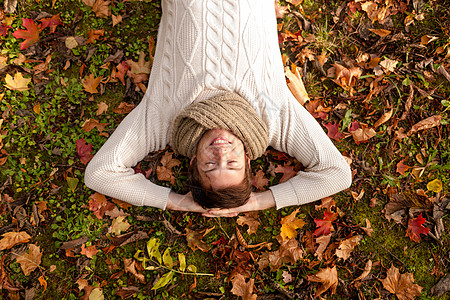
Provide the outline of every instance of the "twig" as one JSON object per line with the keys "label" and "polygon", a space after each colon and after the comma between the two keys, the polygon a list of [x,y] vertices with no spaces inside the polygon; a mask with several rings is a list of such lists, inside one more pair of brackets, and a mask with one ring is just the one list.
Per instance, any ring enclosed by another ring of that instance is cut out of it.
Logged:
{"label": "twig", "polygon": [[230,239],[230,237],[226,232],[222,226],[220,222],[221,218],[219,216],[218,218],[214,218],[215,220],[218,224],[220,228],[224,233],[226,236],[229,241]]}
{"label": "twig", "polygon": [[410,274],[411,272],[408,268],[406,264],[394,254],[388,249],[386,248],[385,247],[374,240],[373,240],[377,245],[381,247],[385,250],[392,256],[396,259],[401,263],[403,264],[403,265]]}

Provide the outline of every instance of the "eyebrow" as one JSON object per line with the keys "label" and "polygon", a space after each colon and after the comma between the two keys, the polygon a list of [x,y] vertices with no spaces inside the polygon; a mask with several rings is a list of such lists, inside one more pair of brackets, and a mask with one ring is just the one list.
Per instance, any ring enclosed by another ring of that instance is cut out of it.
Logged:
{"label": "eyebrow", "polygon": [[[242,166],[238,168],[228,168],[231,170],[235,170],[239,171],[237,170],[242,170],[244,166]],[[217,169],[215,166],[215,168],[205,171],[203,171],[205,174],[215,170]]]}

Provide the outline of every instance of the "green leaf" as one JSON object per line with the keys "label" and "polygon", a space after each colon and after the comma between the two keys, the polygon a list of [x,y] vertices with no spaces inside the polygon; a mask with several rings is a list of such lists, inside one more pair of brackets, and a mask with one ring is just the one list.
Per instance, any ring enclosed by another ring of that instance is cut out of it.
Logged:
{"label": "green leaf", "polygon": [[184,254],[182,253],[178,253],[179,265],[179,267],[180,271],[184,272],[186,268],[186,259]]}
{"label": "green leaf", "polygon": [[79,179],[78,178],[66,177],[66,178],[68,185],[72,192],[75,192],[75,190],[79,182]]}
{"label": "green leaf", "polygon": [[171,271],[162,276],[156,283],[152,288],[152,290],[155,290],[165,286],[166,285],[171,281],[174,273],[175,272]]}
{"label": "green leaf", "polygon": [[193,273],[197,273],[197,267],[193,265],[189,265],[187,268],[188,271]]}
{"label": "green leaf", "polygon": [[168,248],[164,251],[163,258],[162,256],[164,264],[169,268],[173,268],[173,260],[170,254],[170,248]]}
{"label": "green leaf", "polygon": [[352,110],[350,109],[348,109],[345,114],[343,121],[342,130],[346,129],[351,122],[352,112]]}
{"label": "green leaf", "polygon": [[147,250],[150,260],[152,257],[156,257],[161,264],[161,255],[159,251],[160,241],[159,239],[155,238],[151,238],[147,243]]}

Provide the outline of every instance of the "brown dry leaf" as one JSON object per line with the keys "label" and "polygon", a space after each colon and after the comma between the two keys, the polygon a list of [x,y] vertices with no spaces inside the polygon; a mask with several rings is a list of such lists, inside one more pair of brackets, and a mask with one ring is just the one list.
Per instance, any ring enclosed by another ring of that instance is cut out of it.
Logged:
{"label": "brown dry leaf", "polygon": [[337,269],[335,265],[333,268],[330,268],[322,269],[317,273],[314,275],[308,275],[306,279],[309,281],[317,282],[322,283],[322,286],[316,290],[315,297],[319,296],[326,291],[331,288],[331,293],[334,294],[336,290],[338,282]]}
{"label": "brown dry leaf", "polygon": [[241,296],[243,300],[253,300],[257,299],[257,295],[253,293],[254,283],[254,279],[250,278],[248,282],[246,282],[246,280],[244,276],[239,273],[237,273],[231,280],[233,287],[231,291],[234,295]]}
{"label": "brown dry leaf", "polygon": [[387,275],[385,279],[379,279],[383,284],[384,288],[397,296],[399,300],[412,300],[421,293],[422,287],[414,283],[413,273],[407,273],[401,274],[397,268],[392,265],[390,269],[387,271]]}
{"label": "brown dry leaf", "polygon": [[175,184],[175,179],[176,181],[175,175],[174,177],[172,168],[181,164],[181,162],[177,159],[172,158],[173,153],[168,151],[166,151],[166,152],[162,158],[161,161],[162,166],[158,166],[156,172],[158,180],[163,181],[169,181],[172,183],[170,184]]}
{"label": "brown dry leaf", "polygon": [[0,251],[2,250],[9,249],[15,246],[16,245],[24,243],[28,243],[31,238],[31,236],[27,233],[23,231],[21,232],[8,232],[2,235],[3,237],[0,241]]}
{"label": "brown dry leaf", "polygon": [[325,208],[326,210],[331,212],[331,208],[335,206],[336,204],[332,197],[326,197],[321,199],[321,204],[319,205],[315,205],[315,210],[319,210]]}
{"label": "brown dry leaf", "polygon": [[98,116],[104,113],[108,110],[108,105],[106,103],[102,102],[101,101],[98,105],[98,110],[97,108],[96,116]]}
{"label": "brown dry leaf", "polygon": [[367,218],[365,219],[366,223],[366,227],[361,227],[362,231],[363,230],[370,238],[373,231],[373,229],[372,229],[370,221]]}
{"label": "brown dry leaf", "polygon": [[440,121],[441,121],[443,117],[440,115],[436,115],[429,117],[419,122],[412,126],[412,128],[408,131],[407,136],[409,136],[414,133],[419,131],[431,128],[440,125]]}
{"label": "brown dry leaf", "polygon": [[392,108],[387,112],[383,114],[380,118],[381,119],[378,119],[374,125],[374,129],[375,129],[386,122],[392,117],[394,109]]}
{"label": "brown dry leaf", "polygon": [[97,120],[93,119],[87,119],[82,125],[82,129],[86,132],[90,132],[93,128],[97,128],[99,132],[102,132],[104,129],[109,123],[101,123]]}
{"label": "brown dry leaf", "polygon": [[382,67],[385,73],[390,72],[394,72],[397,64],[398,64],[398,61],[394,60],[392,60],[387,58],[382,61],[381,61],[379,65]]}
{"label": "brown dry leaf", "polygon": [[44,293],[47,287],[47,282],[42,274],[38,279],[38,280],[42,287],[44,287]]}
{"label": "brown dry leaf", "polygon": [[108,232],[112,233],[117,236],[121,233],[124,232],[129,229],[130,225],[126,219],[125,221],[126,216],[119,216],[113,220],[112,223],[111,227],[108,230]]}
{"label": "brown dry leaf", "polygon": [[307,92],[303,83],[300,75],[298,71],[298,68],[296,68],[295,75],[287,66],[285,69],[285,76],[290,80],[287,84],[290,90],[294,96],[301,105],[303,105],[308,101],[310,100],[308,96]]}
{"label": "brown dry leaf", "polygon": [[81,250],[80,254],[85,255],[87,257],[91,259],[96,255],[99,250],[96,249],[95,245],[86,247],[85,244],[82,244]]}
{"label": "brown dry leaf", "polygon": [[280,256],[282,260],[282,262],[286,263],[295,264],[299,259],[303,257],[304,253],[302,249],[300,247],[299,242],[295,239],[288,239],[290,240],[286,240],[281,243],[278,251]]}
{"label": "brown dry leaf", "polygon": [[125,103],[127,102],[121,102],[117,108],[113,109],[113,113],[114,112],[121,115],[123,114],[127,114],[133,110],[135,106],[136,105]]}
{"label": "brown dry leaf", "polygon": [[369,128],[366,124],[360,123],[360,127],[354,131],[350,131],[351,134],[356,144],[367,142],[370,138],[374,137],[376,134],[375,130],[373,128]]}
{"label": "brown dry leaf", "polygon": [[423,45],[426,45],[438,39],[438,37],[427,35],[425,35],[421,37],[421,43],[419,44]]}
{"label": "brown dry leaf", "polygon": [[269,183],[269,179],[265,177],[265,174],[263,170],[261,169],[259,169],[253,177],[252,181],[252,185],[259,191],[264,191],[266,187],[267,187]]}
{"label": "brown dry leaf", "polygon": [[275,0],[274,3],[276,15],[276,18],[283,18],[284,16],[288,11],[288,10],[287,6],[282,6],[279,4],[279,0]]}
{"label": "brown dry leaf", "polygon": [[295,6],[296,6],[302,3],[304,1],[302,0],[287,0],[287,2],[293,4]]}
{"label": "brown dry leaf", "polygon": [[206,244],[206,243],[202,241],[203,237],[212,230],[215,228],[213,227],[208,229],[207,229],[197,232],[197,231],[186,228],[186,237],[188,244],[188,245],[194,252],[197,248],[198,249],[204,252],[208,252],[210,250],[210,246]]}
{"label": "brown dry leaf", "polygon": [[130,69],[127,73],[128,76],[132,78],[134,83],[141,83],[146,80],[147,80],[151,70],[150,65],[151,65],[150,61],[145,61],[145,53],[141,50],[138,61],[139,62],[135,62],[131,60],[127,60],[126,62],[130,68]]}
{"label": "brown dry leaf", "polygon": [[319,236],[321,237],[316,238],[316,243],[320,244],[319,245],[316,250],[314,254],[318,259],[320,261],[322,260],[324,251],[325,251],[330,241],[332,233],[328,233],[330,234]]}
{"label": "brown dry leaf", "polygon": [[365,279],[369,274],[371,270],[372,266],[372,264],[373,264],[371,260],[368,260],[368,261],[365,266],[363,273],[354,280],[353,282],[356,281]]}
{"label": "brown dry leaf", "polygon": [[130,273],[133,274],[143,285],[146,281],[145,280],[145,276],[142,274],[136,271],[135,261],[131,258],[123,258],[124,262],[124,267],[125,271]]}
{"label": "brown dry leaf", "polygon": [[111,210],[115,207],[111,202],[107,201],[106,197],[102,194],[96,192],[90,196],[89,205],[89,210],[91,210],[98,219],[102,219],[105,212]]}
{"label": "brown dry leaf", "polygon": [[89,36],[88,39],[86,43],[88,44],[93,43],[99,38],[104,35],[105,30],[104,29],[98,30],[91,29],[90,31],[89,29],[88,36]]}
{"label": "brown dry leaf", "polygon": [[336,255],[338,258],[342,258],[344,261],[349,258],[351,253],[356,245],[358,245],[362,238],[362,236],[360,235],[356,235],[345,240],[340,243],[339,247],[336,251]]}
{"label": "brown dry leaf", "polygon": [[362,69],[358,67],[352,67],[348,69],[341,65],[335,63],[333,65],[335,69],[335,74],[336,78],[333,81],[340,86],[352,96],[353,94],[353,88],[356,84],[357,79],[362,75]]}
{"label": "brown dry leaf", "polygon": [[245,213],[244,212],[244,216],[238,216],[240,217],[236,220],[237,224],[241,226],[248,225],[247,233],[250,235],[251,234],[256,234],[257,229],[260,224],[258,220],[258,211],[253,211]]}
{"label": "brown dry leaf", "polygon": [[25,276],[27,276],[33,271],[37,268],[38,268],[41,262],[42,254],[39,247],[33,244],[30,244],[29,247],[28,253],[26,253],[17,257],[16,260],[20,265],[23,271]]}
{"label": "brown dry leaf", "polygon": [[95,78],[93,74],[90,74],[83,82],[83,86],[86,92],[88,92],[92,94],[97,93],[98,93],[97,88],[100,83],[101,79],[102,81],[103,76]]}
{"label": "brown dry leaf", "polygon": [[369,28],[370,31],[376,34],[381,37],[384,37],[390,34],[391,32],[390,30],[380,29],[371,29]]}
{"label": "brown dry leaf", "polygon": [[96,16],[101,18],[108,17],[111,13],[109,9],[109,4],[112,2],[110,1],[98,0],[92,5],[92,9]]}
{"label": "brown dry leaf", "polygon": [[117,25],[118,23],[122,22],[122,17],[121,15],[115,16],[116,15],[112,15],[111,14],[113,27]]}
{"label": "brown dry leaf", "polygon": [[305,223],[302,219],[298,219],[297,220],[296,215],[299,211],[299,209],[294,210],[291,214],[287,216],[282,218],[280,222],[282,225],[280,235],[283,241],[287,239],[291,239],[296,237],[297,233],[296,229],[302,228],[305,224]]}

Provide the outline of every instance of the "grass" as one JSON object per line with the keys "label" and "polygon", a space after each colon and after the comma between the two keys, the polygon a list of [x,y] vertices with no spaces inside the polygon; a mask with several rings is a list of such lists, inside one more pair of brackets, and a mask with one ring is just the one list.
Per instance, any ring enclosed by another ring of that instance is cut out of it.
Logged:
{"label": "grass", "polygon": [[[8,66],[0,72],[0,80],[5,84],[5,75],[20,72],[32,80],[26,92],[0,87],[1,131],[1,160],[5,157],[0,176],[0,234],[13,231],[27,231],[32,237],[30,242],[1,251],[1,268],[10,284],[19,287],[19,291],[1,290],[1,298],[19,298],[34,291],[34,299],[77,299],[91,293],[76,282],[84,278],[91,288],[100,288],[107,299],[120,295],[143,299],[178,299],[182,297],[235,299],[230,281],[233,274],[242,273],[255,280],[254,294],[278,297],[282,291],[295,292],[304,298],[314,294],[320,285],[307,280],[307,276],[327,267],[337,266],[340,280],[335,295],[329,291],[322,295],[331,299],[348,299],[363,295],[367,299],[396,297],[387,293],[380,281],[392,264],[403,273],[412,272],[416,283],[424,288],[419,299],[450,299],[449,293],[438,298],[431,295],[430,288],[448,273],[450,244],[448,231],[439,240],[423,235],[419,244],[406,237],[408,212],[402,224],[387,221],[383,210],[394,192],[415,195],[417,190],[423,190],[430,199],[438,194],[427,190],[427,184],[436,178],[443,183],[442,197],[448,193],[449,182],[448,101],[450,94],[449,81],[433,71],[442,64],[449,71],[449,58],[435,51],[450,42],[448,8],[438,3],[428,3],[424,9],[425,18],[405,28],[404,19],[412,10],[412,3],[406,11],[392,16],[391,36],[403,32],[405,39],[376,43],[381,39],[371,32],[368,41],[361,36],[358,26],[368,20],[366,12],[360,10],[351,15],[346,4],[337,20],[336,12],[342,3],[305,1],[299,7],[288,4],[290,9],[305,16],[312,25],[310,31],[300,27],[298,16],[288,14],[278,22],[284,22],[283,28],[304,38],[312,34],[315,38],[304,44],[290,40],[281,44],[289,58],[286,65],[297,61],[297,55],[307,47],[317,56],[326,52],[328,61],[321,66],[325,72],[335,63],[363,68],[364,75],[356,82],[354,98],[310,63],[298,66],[306,69],[305,84],[311,99],[331,109],[325,122],[335,121],[346,136],[341,142],[334,141],[339,150],[352,160],[354,179],[351,189],[333,196],[339,214],[325,260],[320,261],[310,252],[294,264],[285,263],[276,271],[260,270],[257,264],[264,250],[246,249],[232,241],[238,226],[248,244],[252,245],[267,241],[273,243],[271,251],[278,251],[279,245],[275,238],[281,231],[281,220],[292,212],[295,208],[273,209],[259,212],[258,219],[261,224],[256,234],[249,235],[244,227],[236,224],[237,218],[208,219],[192,213],[171,212],[145,207],[120,208],[131,215],[125,218],[131,227],[124,233],[144,232],[148,238],[121,245],[126,237],[121,238],[108,233],[113,217],[98,219],[88,205],[93,192],[83,185],[84,166],[77,155],[76,140],[83,138],[97,151],[125,115],[111,111],[122,102],[137,105],[144,95],[128,78],[127,84],[107,82],[101,93],[91,95],[84,90],[83,82],[90,73],[107,78],[118,63],[105,64],[105,59],[122,49],[124,60],[137,60],[142,50],[149,57],[149,38],[156,38],[160,12],[160,1],[113,2],[109,8],[114,16],[123,15],[122,22],[113,27],[111,17],[101,18],[79,0],[28,2],[19,3],[9,30],[0,40]],[[143,270],[141,262],[136,262],[136,271],[145,276],[145,283],[140,282],[132,272],[125,270],[124,259],[133,259],[137,251],[146,249],[147,240],[153,237],[161,239],[161,250],[170,247],[171,255],[178,267],[178,253],[184,253],[188,264],[196,265],[198,272],[214,273],[215,277],[178,275],[166,286],[155,291],[150,289],[165,272],[158,270]],[[20,50],[21,39],[14,38],[12,32],[22,27],[22,17],[35,19],[43,11],[52,15],[59,14],[65,26],[58,26],[54,34],[47,28],[40,33],[40,42],[26,50]],[[356,144],[348,129],[354,120],[372,126],[391,106],[394,110],[393,118],[376,128],[377,134],[366,143]],[[324,216],[312,203],[300,207],[297,216],[307,223],[298,231],[300,247],[306,252],[308,235],[316,229],[315,220]],[[356,58],[363,53],[399,61],[396,70],[379,79],[374,70],[356,62]],[[30,243],[39,246],[43,254],[40,267],[26,276],[13,255],[25,251]],[[433,115],[442,115],[441,125],[415,133],[399,141],[394,133],[402,128],[407,132],[414,124]],[[212,248],[210,252],[192,251],[187,245],[185,228],[199,231],[214,227],[202,240]],[[333,254],[341,241],[357,233],[365,236],[345,262]],[[270,174],[270,168],[284,162],[267,155],[251,163],[255,172],[261,167],[272,185],[280,180],[281,174]],[[76,36],[88,40],[90,29],[105,29],[105,34],[94,42],[68,50],[64,45],[65,37]],[[188,159],[179,157],[182,163],[174,170],[178,178],[173,188],[178,191],[185,190]],[[161,154],[141,163],[142,170],[154,169],[149,179],[170,187],[168,182],[158,181],[154,172]],[[369,258],[375,264],[367,280],[356,284],[351,282],[360,274]],[[87,132],[81,126],[89,118],[108,124],[101,133],[97,128]],[[409,95],[409,84],[414,84],[414,100],[406,118],[402,118]],[[439,38],[421,48],[417,45],[426,33]],[[95,246],[98,251],[91,259],[81,253],[84,247]],[[359,227],[366,225],[367,218],[375,229],[369,238]],[[50,55],[51,60],[45,71],[39,73],[34,69]],[[433,228],[432,212],[423,210],[427,228]],[[402,160],[410,167],[404,175],[397,172],[397,165]],[[60,247],[80,237],[84,241],[68,250]],[[383,87],[381,92],[366,100],[375,83]],[[104,114],[97,115],[98,106],[102,101],[110,107]],[[447,210],[442,220],[446,229],[450,226]],[[434,59],[428,66],[419,66],[427,57]],[[294,279],[287,284],[283,279],[288,272]],[[387,29],[387,25],[374,22],[374,28]],[[363,191],[362,199],[355,200],[351,192],[359,194]],[[414,207],[404,207],[415,218]],[[40,276],[48,283],[46,288],[39,283]],[[16,61],[23,53],[27,59],[20,63]],[[165,221],[178,231],[174,233]]]}

